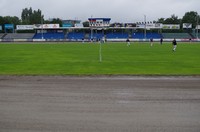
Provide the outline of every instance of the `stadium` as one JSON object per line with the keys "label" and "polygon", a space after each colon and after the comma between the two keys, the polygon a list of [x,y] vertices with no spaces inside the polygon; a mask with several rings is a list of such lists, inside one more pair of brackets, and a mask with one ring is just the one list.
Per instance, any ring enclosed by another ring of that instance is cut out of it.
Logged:
{"label": "stadium", "polygon": [[[149,22],[127,23],[110,23],[111,18],[88,18],[89,26],[83,26],[79,20],[64,20],[61,25],[57,23],[49,24],[44,24],[22,25],[6,24],[1,27],[5,32],[0,33],[0,131],[4,132],[104,132],[199,132],[200,128],[200,116],[199,112],[200,108],[200,56],[199,52],[200,48],[199,37],[198,31],[200,27],[197,23],[197,28],[192,28],[191,23],[175,24],[166,24]],[[178,44],[176,52],[173,50],[172,41],[175,37]],[[125,44],[128,38],[130,41],[130,45]],[[164,43],[159,43],[162,38]],[[149,43],[153,39],[153,45]],[[180,28],[183,32],[179,32]]]}
{"label": "stadium", "polygon": [[[89,41],[93,40],[95,41],[105,37],[107,41],[125,41],[128,37],[132,41],[149,41],[151,38],[158,42],[161,38],[165,41],[170,41],[175,38],[179,41],[198,41],[199,36],[198,31],[198,26],[191,32],[187,31],[192,29],[192,23],[183,23],[183,25],[175,24],[167,24],[147,22],[146,21],[138,23],[114,23],[110,24],[111,18],[88,18],[89,23],[89,27],[84,27],[80,20],[63,20],[62,26],[56,23],[54,24],[43,24],[25,25],[21,25],[5,24],[4,27],[5,31],[9,30],[13,33],[0,33],[0,41],[5,42],[9,42],[22,41],[26,42],[43,41],[64,41],[68,42],[73,41]],[[182,26],[185,32],[178,32]],[[22,33],[28,30],[36,33]],[[21,33],[16,33],[19,32]]]}

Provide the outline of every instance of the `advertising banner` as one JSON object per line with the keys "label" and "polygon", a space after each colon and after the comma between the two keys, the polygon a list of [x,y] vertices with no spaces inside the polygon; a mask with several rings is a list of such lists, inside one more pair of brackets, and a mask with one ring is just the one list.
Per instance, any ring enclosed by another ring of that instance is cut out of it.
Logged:
{"label": "advertising banner", "polygon": [[145,26],[146,26],[146,29],[158,29],[162,28],[162,24],[160,23],[148,23],[145,25],[144,23],[142,24],[137,24],[136,27],[141,28],[145,28]]}
{"label": "advertising banner", "polygon": [[197,24],[196,29],[200,29],[200,25],[198,25]]}
{"label": "advertising banner", "polygon": [[53,29],[61,27],[58,25],[60,24],[42,24],[44,25],[40,24],[36,24],[35,23],[34,28],[39,29],[43,29],[41,28],[46,29]]}
{"label": "advertising banner", "polygon": [[145,24],[137,24],[136,27],[139,28],[145,28]]}
{"label": "advertising banner", "polygon": [[4,25],[5,29],[14,29],[14,25],[12,24],[6,24]]}
{"label": "advertising banner", "polygon": [[34,29],[34,25],[18,25],[16,26],[17,30],[33,30]]}
{"label": "advertising banner", "polygon": [[61,25],[63,26],[61,27],[72,27],[74,26],[70,23],[65,23]]}
{"label": "advertising banner", "polygon": [[125,23],[125,25],[124,23],[125,27],[136,27],[136,24],[132,23]]}
{"label": "advertising banner", "polygon": [[75,24],[75,27],[81,27],[79,28],[84,27],[83,25],[83,24],[78,23],[80,24]]}
{"label": "advertising banner", "polygon": [[162,28],[165,29],[180,29],[180,25],[178,24],[163,24]]}
{"label": "advertising banner", "polygon": [[192,24],[190,23],[183,23],[183,28],[189,29],[187,28],[192,28]]}
{"label": "advertising banner", "polygon": [[150,23],[148,24],[146,24],[146,28],[149,29],[155,29],[162,28],[162,24],[158,23],[151,23],[153,24]]}

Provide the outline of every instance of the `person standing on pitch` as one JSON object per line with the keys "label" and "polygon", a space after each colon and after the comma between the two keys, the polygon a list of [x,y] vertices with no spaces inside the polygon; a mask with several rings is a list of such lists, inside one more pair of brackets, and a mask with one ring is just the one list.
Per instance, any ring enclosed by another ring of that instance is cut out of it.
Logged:
{"label": "person standing on pitch", "polygon": [[128,47],[130,47],[130,41],[128,37],[126,41]]}
{"label": "person standing on pitch", "polygon": [[160,43],[162,46],[163,40],[163,38],[160,39]]}
{"label": "person standing on pitch", "polygon": [[151,46],[153,46],[153,38],[150,39]]}
{"label": "person standing on pitch", "polygon": [[174,38],[173,42],[172,40],[173,47],[173,51],[176,51],[177,45],[176,39]]}

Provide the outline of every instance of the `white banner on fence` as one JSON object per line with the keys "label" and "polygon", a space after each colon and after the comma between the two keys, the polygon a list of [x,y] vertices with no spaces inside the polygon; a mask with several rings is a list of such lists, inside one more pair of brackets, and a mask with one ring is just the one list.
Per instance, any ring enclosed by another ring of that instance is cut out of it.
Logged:
{"label": "white banner on fence", "polygon": [[162,27],[164,29],[180,29],[180,25],[178,24],[163,24]]}
{"label": "white banner on fence", "polygon": [[190,23],[183,23],[183,28],[189,29],[187,28],[192,28],[192,24]]}
{"label": "white banner on fence", "polygon": [[42,24],[44,25],[40,24],[36,24],[35,23],[34,28],[39,29],[43,29],[41,28],[48,29],[53,29],[61,27],[58,25],[60,24]]}
{"label": "white banner on fence", "polygon": [[17,30],[33,30],[34,28],[34,26],[32,25],[18,25],[16,26]]}
{"label": "white banner on fence", "polygon": [[[147,29],[157,29],[162,28],[162,24],[160,23],[147,23],[146,26]],[[136,27],[139,28],[145,28],[145,24],[137,24]]]}
{"label": "white banner on fence", "polygon": [[73,26],[78,27],[84,27],[83,24],[76,24]]}
{"label": "white banner on fence", "polygon": [[198,25],[197,24],[196,29],[200,29],[200,25]]}

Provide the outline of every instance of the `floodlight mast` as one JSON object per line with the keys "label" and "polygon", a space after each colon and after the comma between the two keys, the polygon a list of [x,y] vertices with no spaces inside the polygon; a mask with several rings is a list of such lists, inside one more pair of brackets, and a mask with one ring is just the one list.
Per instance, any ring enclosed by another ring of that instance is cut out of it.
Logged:
{"label": "floodlight mast", "polygon": [[91,23],[92,19],[93,19],[93,15],[91,15],[91,19],[90,23],[91,27],[91,39],[90,37],[91,41],[93,41],[93,27]]}
{"label": "floodlight mast", "polygon": [[43,16],[41,14],[41,22],[42,34],[42,39],[44,39],[43,32]]}
{"label": "floodlight mast", "polygon": [[144,30],[144,37],[146,40],[146,15],[144,15],[144,27],[145,25]]}
{"label": "floodlight mast", "polygon": [[197,24],[196,28],[197,28],[196,36],[197,40],[199,39],[198,35],[199,23],[199,15],[197,13]]}

